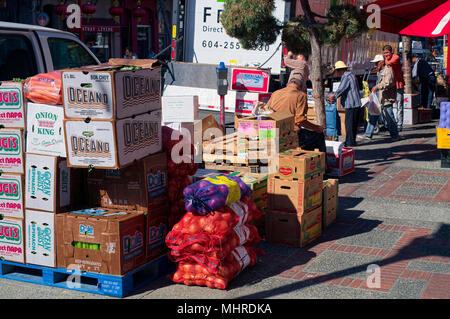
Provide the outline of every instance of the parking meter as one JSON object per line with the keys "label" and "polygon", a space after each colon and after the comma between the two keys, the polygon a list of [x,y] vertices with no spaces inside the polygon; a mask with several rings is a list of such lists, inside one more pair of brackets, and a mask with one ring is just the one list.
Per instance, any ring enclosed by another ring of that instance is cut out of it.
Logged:
{"label": "parking meter", "polygon": [[220,62],[220,63],[219,67],[216,67],[217,81],[217,90],[218,94],[220,97],[220,126],[221,124],[223,130],[225,130],[225,103],[224,96],[227,94],[228,90],[228,68],[225,67],[224,62]]}

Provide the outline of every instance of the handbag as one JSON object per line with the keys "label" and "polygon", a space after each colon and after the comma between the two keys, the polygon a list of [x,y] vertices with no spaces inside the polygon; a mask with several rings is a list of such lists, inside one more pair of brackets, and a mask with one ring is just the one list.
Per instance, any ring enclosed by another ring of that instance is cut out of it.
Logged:
{"label": "handbag", "polygon": [[377,95],[372,93],[369,97],[369,101],[367,105],[368,113],[371,115],[380,115],[381,113],[381,105]]}

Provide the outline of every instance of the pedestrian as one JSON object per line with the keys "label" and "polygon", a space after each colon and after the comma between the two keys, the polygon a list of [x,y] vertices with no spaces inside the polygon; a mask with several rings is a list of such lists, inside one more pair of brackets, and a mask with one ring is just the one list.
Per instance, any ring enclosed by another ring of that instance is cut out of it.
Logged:
{"label": "pedestrian", "polygon": [[303,55],[302,54],[294,55],[290,50],[287,55],[284,58],[284,62],[288,67],[292,69],[290,73],[290,76],[288,82],[289,84],[289,80],[293,78],[299,78],[299,74],[302,78],[304,83],[304,88],[302,88],[302,91],[307,92],[307,87],[306,82],[308,81],[309,77],[309,68],[307,64],[307,58]]}
{"label": "pedestrian", "polygon": [[324,129],[323,127],[309,122],[306,115],[308,111],[307,94],[303,91],[304,83],[303,77],[300,74],[295,77],[291,78],[285,88],[280,89],[272,93],[272,95],[266,105],[276,112],[283,111],[288,112],[294,116],[294,123],[299,129],[298,135],[299,139],[299,145],[302,149],[309,150],[313,150],[318,149],[322,152],[326,152]]}
{"label": "pedestrian", "polygon": [[395,116],[398,130],[400,133],[402,130],[404,114],[404,88],[405,84],[400,57],[393,52],[392,46],[386,44],[383,48],[383,55],[385,59],[385,64],[391,68],[392,68],[397,89],[395,105],[397,109]]}
{"label": "pedestrian", "polygon": [[[385,64],[385,60],[377,62],[378,76],[377,83],[372,89],[372,93],[375,94],[379,91],[379,96],[381,107],[382,115],[386,120],[387,124],[391,137],[395,142],[401,139],[398,132],[397,125],[393,111],[393,106],[396,100],[397,92],[397,88],[395,79],[393,71],[390,67]],[[376,58],[372,61],[379,60],[381,58]]]}
{"label": "pedestrian", "polygon": [[133,52],[132,48],[130,47],[126,47],[124,56],[122,57],[125,59],[137,59],[137,55],[134,53]]}
{"label": "pedestrian", "polygon": [[347,147],[356,146],[356,139],[361,109],[361,98],[356,78],[347,65],[342,61],[337,61],[335,64],[335,71],[337,76],[341,78],[339,86],[335,93],[336,98],[341,98],[341,104],[345,111],[345,123],[346,137],[344,145]]}
{"label": "pedestrian", "polygon": [[424,59],[420,58],[417,54],[413,54],[412,61],[414,64],[412,72],[412,78],[419,78],[420,85],[421,99],[421,105],[426,108],[430,108],[433,100],[434,93],[436,89],[436,77],[433,70],[429,64]]}
{"label": "pedestrian", "polygon": [[[368,120],[366,129],[364,135],[358,136],[360,138],[364,140],[368,140],[371,141],[375,127],[377,124],[381,114],[375,115],[369,113],[368,116]],[[376,64],[376,66],[375,70],[377,73],[377,83],[380,81],[381,77],[381,70],[383,69],[385,60],[383,56],[384,55],[378,54],[380,55],[376,55],[374,59],[369,62],[371,62]],[[379,93],[381,92],[379,91],[376,93],[371,93],[373,94],[377,94],[378,99],[380,100]]]}

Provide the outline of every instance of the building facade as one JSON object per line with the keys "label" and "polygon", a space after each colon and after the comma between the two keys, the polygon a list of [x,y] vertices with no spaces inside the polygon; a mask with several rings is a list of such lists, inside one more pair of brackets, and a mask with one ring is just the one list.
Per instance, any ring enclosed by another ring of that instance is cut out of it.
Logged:
{"label": "building facade", "polygon": [[[110,58],[123,57],[126,47],[131,47],[134,53],[140,58],[147,58],[159,52],[170,44],[169,31],[167,27],[171,25],[170,21],[172,4],[172,0],[89,0],[0,0],[0,21],[5,21],[40,25],[70,31],[77,35],[96,54],[100,61],[105,62]],[[82,9],[81,28],[67,28],[66,17],[61,15],[60,6],[67,6],[71,4],[78,4]]]}

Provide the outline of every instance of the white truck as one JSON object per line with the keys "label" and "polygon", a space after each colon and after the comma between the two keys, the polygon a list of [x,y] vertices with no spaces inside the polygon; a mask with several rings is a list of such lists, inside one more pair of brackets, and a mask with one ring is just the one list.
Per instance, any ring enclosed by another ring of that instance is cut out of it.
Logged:
{"label": "white truck", "polygon": [[[224,0],[173,0],[172,60],[168,65],[169,71],[165,73],[163,95],[198,95],[200,109],[218,111],[220,107],[220,98],[217,92],[217,81],[215,68],[223,61],[229,69],[229,83],[231,83],[231,67],[244,67],[269,69],[271,74],[270,93],[281,87],[287,78],[286,69],[283,65],[283,54],[287,53],[279,35],[274,44],[251,50],[242,49],[237,39],[227,36],[220,22],[219,18],[224,6]],[[377,54],[381,53],[383,45],[390,44],[397,52],[399,35],[376,31],[369,35],[365,34],[356,39],[343,41],[337,48],[323,48],[322,53],[323,64],[333,66],[336,61],[342,60],[352,67],[353,72],[362,80],[364,74],[368,72],[372,66],[369,61]],[[291,3],[283,0],[275,0],[274,16],[280,21],[288,21],[291,13]],[[230,89],[225,98],[225,111],[235,113],[236,92]],[[358,1],[358,5],[363,5],[367,0]],[[317,13],[325,15],[326,11]],[[333,89],[330,81],[329,88]]]}

